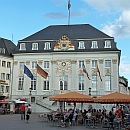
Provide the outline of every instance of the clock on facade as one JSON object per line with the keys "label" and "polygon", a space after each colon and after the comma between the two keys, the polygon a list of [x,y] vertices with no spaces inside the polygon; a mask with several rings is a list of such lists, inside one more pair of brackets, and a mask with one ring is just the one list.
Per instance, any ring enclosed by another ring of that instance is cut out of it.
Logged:
{"label": "clock on facade", "polygon": [[66,62],[62,62],[62,66],[66,66]]}

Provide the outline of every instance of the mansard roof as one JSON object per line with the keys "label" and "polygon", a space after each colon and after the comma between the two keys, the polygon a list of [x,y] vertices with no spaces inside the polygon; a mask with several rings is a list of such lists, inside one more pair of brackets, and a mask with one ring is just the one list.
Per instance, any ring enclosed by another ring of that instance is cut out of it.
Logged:
{"label": "mansard roof", "polygon": [[60,38],[64,35],[69,35],[67,36],[71,39],[86,39],[103,38],[113,38],[111,37],[97,29],[92,26],[88,24],[77,24],[75,25],[57,25],[49,26],[43,29],[42,30],[35,33],[28,37],[21,40],[21,41],[25,41],[40,40],[56,40]]}
{"label": "mansard roof", "polygon": [[[92,26],[88,24],[76,24],[74,25],[57,25],[49,26],[27,37],[23,39],[18,41],[18,44],[15,50],[14,54],[17,53],[47,53],[57,51],[55,50],[54,49],[57,41],[59,41],[63,36],[67,36],[70,41],[72,42],[75,49],[73,50],[61,50],[57,52],[63,51],[75,52],[84,52],[103,51],[119,51],[116,46],[116,43],[114,42],[114,38],[106,34]],[[111,44],[111,48],[104,48],[105,40],[110,40]],[[98,43],[98,48],[96,49],[92,49],[91,47],[92,45],[92,41],[97,41]],[[85,49],[78,49],[79,43],[80,41],[84,41],[84,43]],[[38,50],[32,50],[32,43],[38,43]],[[50,48],[49,50],[45,50],[44,47],[46,42],[50,42]],[[20,45],[21,43],[25,43],[26,49],[24,50],[20,50]]]}
{"label": "mansard roof", "polygon": [[16,47],[16,45],[10,40],[2,38],[0,38],[0,48],[1,48],[5,49],[5,53],[0,53],[0,55],[7,56],[8,57],[12,57],[12,53],[13,53]]}

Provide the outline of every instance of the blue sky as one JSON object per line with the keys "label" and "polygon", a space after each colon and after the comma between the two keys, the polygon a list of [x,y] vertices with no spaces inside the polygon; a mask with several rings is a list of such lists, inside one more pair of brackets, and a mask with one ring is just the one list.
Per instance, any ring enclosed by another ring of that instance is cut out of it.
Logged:
{"label": "blue sky", "polygon": [[[71,5],[70,12],[71,13],[70,18],[70,24],[90,24],[96,28],[115,38],[115,42],[117,42],[117,46],[121,51],[120,72],[120,76],[123,76],[127,78],[129,82],[129,87],[130,85],[130,51],[129,47],[130,43],[130,2],[129,0],[70,0]],[[26,37],[29,36],[34,33],[41,30],[46,27],[50,25],[59,25],[68,24],[68,0],[0,0],[0,37],[12,40],[13,39],[14,44],[17,44],[18,40],[21,40]]]}

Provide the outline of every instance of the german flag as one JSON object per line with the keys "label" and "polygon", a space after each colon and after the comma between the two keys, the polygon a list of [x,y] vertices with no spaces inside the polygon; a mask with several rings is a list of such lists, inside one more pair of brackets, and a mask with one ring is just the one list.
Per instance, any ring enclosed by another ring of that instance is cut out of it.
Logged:
{"label": "german flag", "polygon": [[42,77],[46,79],[48,75],[47,71],[46,73],[37,63],[37,73],[42,76]]}

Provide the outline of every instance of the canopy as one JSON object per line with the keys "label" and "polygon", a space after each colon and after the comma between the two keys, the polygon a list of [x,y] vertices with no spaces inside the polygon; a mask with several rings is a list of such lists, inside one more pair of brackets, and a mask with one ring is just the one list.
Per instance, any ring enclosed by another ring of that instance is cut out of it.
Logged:
{"label": "canopy", "polygon": [[94,102],[97,103],[111,104],[116,103],[130,103],[130,96],[128,95],[117,92],[115,92],[113,93],[99,97],[94,99]]}
{"label": "canopy", "polygon": [[27,102],[18,100],[15,100],[15,103],[22,104],[23,103],[27,104]]}
{"label": "canopy", "polygon": [[0,100],[0,104],[4,104],[11,103],[11,100],[5,99],[4,100]]}
{"label": "canopy", "polygon": [[93,98],[89,96],[76,92],[68,92],[70,93],[60,94],[60,95],[49,98],[49,100],[54,101],[65,102],[69,102],[82,103],[86,103],[93,102]]}

